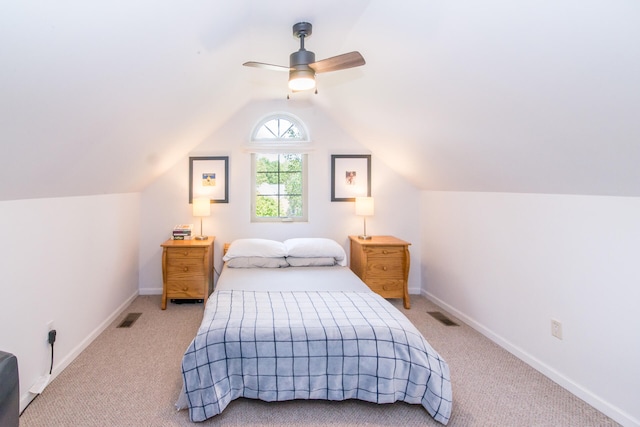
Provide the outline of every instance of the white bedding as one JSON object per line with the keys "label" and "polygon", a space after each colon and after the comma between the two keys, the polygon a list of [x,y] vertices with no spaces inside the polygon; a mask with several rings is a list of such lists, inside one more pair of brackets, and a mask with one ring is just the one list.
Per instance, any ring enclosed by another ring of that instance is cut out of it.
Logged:
{"label": "white bedding", "polygon": [[180,408],[188,408],[191,421],[203,421],[222,412],[231,401],[240,397],[272,401],[299,399],[343,400],[356,399],[382,404],[398,401],[422,405],[434,419],[444,424],[448,422],[452,406],[452,392],[448,365],[401,312],[366,286],[352,271],[344,267],[230,268],[224,267],[213,295],[209,297],[198,333],[185,353],[182,363],[183,389],[176,405]]}
{"label": "white bedding", "polygon": [[369,287],[365,284],[347,267],[338,266],[328,267],[298,267],[276,268],[230,268],[225,265],[216,286],[216,290],[276,291],[339,291],[372,292]]}

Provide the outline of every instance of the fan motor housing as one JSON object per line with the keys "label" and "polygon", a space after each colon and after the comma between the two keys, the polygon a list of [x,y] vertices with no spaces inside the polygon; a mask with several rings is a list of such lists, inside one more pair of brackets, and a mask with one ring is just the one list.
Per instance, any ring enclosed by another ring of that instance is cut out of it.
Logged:
{"label": "fan motor housing", "polygon": [[290,67],[295,68],[300,65],[307,66],[315,62],[315,56],[314,52],[309,51],[305,50],[300,50],[295,52],[290,55]]}

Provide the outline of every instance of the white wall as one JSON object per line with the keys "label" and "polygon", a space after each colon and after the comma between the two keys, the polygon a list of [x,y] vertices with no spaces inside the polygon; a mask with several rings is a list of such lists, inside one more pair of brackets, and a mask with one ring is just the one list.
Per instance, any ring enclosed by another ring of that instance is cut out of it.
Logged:
{"label": "white wall", "polygon": [[57,330],[53,379],[120,313],[137,294],[138,243],[139,223],[139,194],[128,194],[10,201],[0,202],[0,216],[3,229],[3,241],[0,268],[2,279],[0,283],[0,349],[15,354],[18,360],[22,410],[33,397],[28,391],[37,380],[49,372],[50,362],[50,349],[47,339],[49,322],[53,320],[53,328]]}
{"label": "white wall", "polygon": [[[204,220],[204,233],[215,236],[215,263],[217,270],[221,268],[221,244],[243,237],[257,237],[281,240],[292,237],[328,237],[336,240],[349,252],[348,235],[363,233],[362,217],[356,217],[353,202],[330,202],[330,154],[370,154],[360,143],[345,133],[319,109],[306,102],[283,101],[253,102],[242,109],[217,132],[194,149],[191,155],[230,156],[229,204],[212,204],[212,216]],[[280,111],[286,111],[298,117],[307,125],[315,150],[309,154],[309,223],[250,223],[250,155],[241,149],[249,140],[252,129],[263,116]],[[168,172],[142,192],[142,232],[140,250],[140,293],[160,293],[162,286],[160,244],[168,238],[174,225],[192,221],[199,230],[199,220],[192,217],[188,197],[188,156],[185,156]],[[412,265],[419,266],[419,220],[420,192],[388,168],[382,159],[372,156],[372,196],[376,199],[375,216],[367,220],[367,234],[394,235],[411,243]],[[409,284],[410,292],[418,294],[420,287],[420,269],[414,266],[410,273]]]}
{"label": "white wall", "polygon": [[[625,425],[640,425],[640,319],[637,308],[640,297],[640,198],[483,193],[424,192],[421,197],[423,292],[468,323],[598,409]],[[552,318],[563,323],[563,341],[550,336],[550,322]]]}

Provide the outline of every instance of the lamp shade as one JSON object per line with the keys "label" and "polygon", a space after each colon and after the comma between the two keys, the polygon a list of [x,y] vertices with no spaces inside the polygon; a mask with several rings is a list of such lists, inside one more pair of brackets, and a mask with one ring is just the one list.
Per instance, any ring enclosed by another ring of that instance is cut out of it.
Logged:
{"label": "lamp shade", "polygon": [[355,203],[356,215],[363,216],[372,216],[374,213],[374,201],[373,197],[355,197]]}
{"label": "lamp shade", "polygon": [[199,198],[194,198],[192,202],[193,206],[192,205],[193,211],[193,216],[197,217],[201,217],[210,216],[211,212],[210,199],[205,197],[201,197]]}

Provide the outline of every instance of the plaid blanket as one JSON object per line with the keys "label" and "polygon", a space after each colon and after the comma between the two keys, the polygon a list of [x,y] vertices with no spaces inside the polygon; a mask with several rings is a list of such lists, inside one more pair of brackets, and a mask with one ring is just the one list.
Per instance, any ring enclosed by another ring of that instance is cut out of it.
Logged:
{"label": "plaid blanket", "polygon": [[182,366],[184,385],[191,421],[201,421],[221,413],[232,400],[242,397],[273,401],[300,399],[342,400],[357,399],[378,403],[404,402],[423,405],[437,421],[446,424],[451,416],[452,396],[448,365],[403,314],[377,294],[356,292],[256,292],[234,291],[214,291],[209,300],[200,329],[184,355]]}

